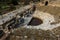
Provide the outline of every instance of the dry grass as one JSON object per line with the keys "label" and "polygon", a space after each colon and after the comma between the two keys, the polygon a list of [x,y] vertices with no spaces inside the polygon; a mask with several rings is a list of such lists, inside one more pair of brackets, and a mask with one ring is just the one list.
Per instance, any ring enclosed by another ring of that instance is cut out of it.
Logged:
{"label": "dry grass", "polygon": [[53,6],[55,7],[51,6],[41,6],[37,5],[37,10],[44,11],[42,12],[47,12],[53,15],[54,15],[56,21],[58,19],[59,21],[60,17],[60,7]]}

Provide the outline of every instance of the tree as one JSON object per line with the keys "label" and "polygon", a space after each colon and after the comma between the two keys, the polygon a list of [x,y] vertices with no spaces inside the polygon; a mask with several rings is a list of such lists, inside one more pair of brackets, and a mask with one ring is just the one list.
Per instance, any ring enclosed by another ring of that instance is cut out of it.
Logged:
{"label": "tree", "polygon": [[14,5],[18,5],[18,0],[13,0],[10,2]]}

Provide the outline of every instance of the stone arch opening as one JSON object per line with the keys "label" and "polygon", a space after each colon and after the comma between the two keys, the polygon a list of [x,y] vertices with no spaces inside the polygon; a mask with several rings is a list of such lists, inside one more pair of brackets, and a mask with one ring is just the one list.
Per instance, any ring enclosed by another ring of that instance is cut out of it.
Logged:
{"label": "stone arch opening", "polygon": [[48,1],[45,1],[45,6],[49,5],[48,4]]}
{"label": "stone arch opening", "polygon": [[29,27],[29,25],[33,26],[37,26],[43,23],[44,22],[40,19],[35,17],[34,16],[28,24]]}

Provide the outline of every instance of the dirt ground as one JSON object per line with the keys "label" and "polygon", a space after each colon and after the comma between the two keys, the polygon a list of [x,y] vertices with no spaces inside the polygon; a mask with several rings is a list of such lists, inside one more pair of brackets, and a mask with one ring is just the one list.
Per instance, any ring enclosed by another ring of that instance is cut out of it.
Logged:
{"label": "dirt ground", "polygon": [[56,32],[55,30],[51,31],[47,30],[47,31],[42,30],[38,29],[40,30],[32,29],[20,28],[19,29],[14,31],[14,32],[10,34],[9,38],[5,40],[58,40],[59,38],[59,34],[60,36],[59,30],[55,29],[58,31]]}
{"label": "dirt ground", "polygon": [[55,19],[56,20],[60,20],[60,7],[56,6],[50,6],[52,5],[44,6],[40,6],[40,4],[38,4],[37,7],[38,10],[49,13],[53,15],[54,15]]}

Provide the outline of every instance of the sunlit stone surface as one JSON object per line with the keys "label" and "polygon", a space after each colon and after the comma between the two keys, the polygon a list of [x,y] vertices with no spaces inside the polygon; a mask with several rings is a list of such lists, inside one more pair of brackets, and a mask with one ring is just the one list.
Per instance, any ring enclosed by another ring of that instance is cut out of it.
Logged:
{"label": "sunlit stone surface", "polygon": [[42,20],[44,22],[42,24],[35,26],[30,26],[32,25],[26,26],[26,28],[39,29],[46,30],[50,30],[55,28],[59,26],[60,26],[60,23],[58,24],[51,25],[50,23],[53,22],[55,22],[54,17],[54,16],[48,13],[42,12],[41,12],[38,10],[37,9],[33,15],[33,17],[36,17]]}

